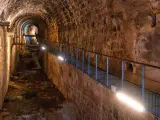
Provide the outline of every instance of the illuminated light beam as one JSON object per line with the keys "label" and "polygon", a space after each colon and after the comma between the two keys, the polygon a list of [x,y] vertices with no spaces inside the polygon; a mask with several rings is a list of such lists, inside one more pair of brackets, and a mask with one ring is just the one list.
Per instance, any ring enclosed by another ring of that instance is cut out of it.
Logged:
{"label": "illuminated light beam", "polygon": [[116,95],[117,96],[119,100],[128,105],[136,110],[140,112],[144,112],[145,110],[145,109],[140,103],[128,96],[121,92],[117,92]]}
{"label": "illuminated light beam", "polygon": [[62,56],[58,56],[58,59],[62,61],[64,61],[64,58]]}
{"label": "illuminated light beam", "polygon": [[43,46],[41,48],[43,51],[47,49],[45,48],[47,47]]}

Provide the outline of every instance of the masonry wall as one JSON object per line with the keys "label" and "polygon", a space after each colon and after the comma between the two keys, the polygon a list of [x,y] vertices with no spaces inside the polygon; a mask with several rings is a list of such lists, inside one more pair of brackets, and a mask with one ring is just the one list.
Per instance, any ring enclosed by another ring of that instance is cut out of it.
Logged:
{"label": "masonry wall", "polygon": [[[159,29],[160,25],[158,24],[152,28],[152,14],[155,10],[160,11],[160,2],[156,0],[97,0],[93,1],[89,0],[77,0],[75,3],[74,0],[70,0],[68,3],[74,11],[65,11],[66,13],[73,12],[73,16],[70,16],[68,20],[63,21],[63,24],[59,28],[59,32],[62,32],[59,35],[59,40],[69,43],[73,43],[78,46],[95,52],[99,52],[110,56],[114,56],[118,57],[156,65],[160,65],[160,60],[158,56],[159,52],[160,52],[158,48],[159,44],[158,39],[160,37],[159,33]],[[159,20],[160,15],[157,13],[157,24]]]}
{"label": "masonry wall", "polygon": [[66,98],[70,100],[76,105],[77,109],[76,113],[78,120],[154,120],[153,116],[147,113],[140,113],[125,105],[118,101],[115,95],[110,90],[106,88],[102,85],[98,83],[88,76],[81,71],[70,65],[64,62],[59,61],[55,56],[49,53],[46,53],[45,62],[46,66],[45,69],[49,77]]}
{"label": "masonry wall", "polygon": [[[12,43],[11,48],[11,59],[10,57],[11,62],[10,69],[11,69],[10,72],[12,74],[16,72],[16,69],[19,61],[19,57],[20,51],[22,46],[17,45],[13,45]],[[13,39],[15,38],[12,38],[11,42],[12,41],[13,44]]]}
{"label": "masonry wall", "polygon": [[[160,10],[160,2],[153,0],[93,0],[95,1],[87,0],[78,0],[75,2],[74,0],[66,1],[66,7],[68,4],[69,8],[63,11],[68,19],[62,19],[62,23],[58,23],[58,21],[51,20],[51,25],[49,31],[49,40],[66,44],[70,44],[76,47],[82,48],[98,53],[104,54],[106,55],[125,59],[153,65],[158,66],[160,65],[160,60],[159,56],[160,52],[159,46],[160,42],[159,43],[160,33],[159,35],[160,26],[159,22],[160,18],[160,14],[157,14],[157,25],[154,27],[152,27],[152,17],[154,10]],[[145,67],[146,89],[160,94],[160,70],[153,68],[149,67]],[[125,79],[129,81],[134,84],[141,85],[141,74],[142,66],[137,64],[131,63],[126,63]],[[116,59],[110,59],[109,64],[109,72],[121,78],[121,61]],[[98,56],[98,61],[101,61],[98,66],[102,69],[106,70],[106,58],[104,57]],[[91,63],[95,65],[95,55],[91,55]],[[134,70],[129,70],[128,67],[130,64]],[[87,61],[87,53],[85,53],[85,57]],[[57,30],[56,23],[58,27],[58,32]]]}
{"label": "masonry wall", "polygon": [[10,50],[11,46],[10,41],[11,41],[9,35],[7,31],[7,27],[3,26],[0,26],[0,57],[1,55],[0,60],[0,110],[2,107],[3,101],[5,96],[8,89],[8,84],[10,77]]}

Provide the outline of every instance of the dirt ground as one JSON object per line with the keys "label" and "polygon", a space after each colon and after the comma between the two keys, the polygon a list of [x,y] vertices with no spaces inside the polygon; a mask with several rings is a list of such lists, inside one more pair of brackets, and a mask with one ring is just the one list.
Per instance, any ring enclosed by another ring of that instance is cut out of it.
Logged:
{"label": "dirt ground", "polygon": [[[59,91],[52,83],[47,77],[47,76],[43,71],[38,61],[38,49],[33,51],[27,49],[28,52],[24,53],[26,54],[21,54],[19,64],[17,68],[17,72],[16,72],[11,76],[11,80],[9,84],[8,92],[5,98],[3,108],[0,112],[0,120],[66,120],[75,119],[74,115],[72,115],[74,108],[72,104],[66,101],[62,94]],[[65,108],[69,109],[67,110],[67,112]],[[71,116],[73,117],[68,117]]]}

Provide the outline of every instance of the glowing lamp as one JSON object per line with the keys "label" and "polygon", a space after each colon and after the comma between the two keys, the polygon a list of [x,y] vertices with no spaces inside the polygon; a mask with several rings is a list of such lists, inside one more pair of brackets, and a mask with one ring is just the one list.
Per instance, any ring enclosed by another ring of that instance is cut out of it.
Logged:
{"label": "glowing lamp", "polygon": [[120,101],[121,101],[134,109],[140,112],[144,112],[145,110],[145,108],[138,102],[125,94],[121,92],[117,92],[116,95]]}
{"label": "glowing lamp", "polygon": [[45,48],[47,47],[43,46],[41,48],[43,51],[47,49]]}
{"label": "glowing lamp", "polygon": [[58,56],[58,59],[62,61],[64,61],[64,58],[62,56]]}

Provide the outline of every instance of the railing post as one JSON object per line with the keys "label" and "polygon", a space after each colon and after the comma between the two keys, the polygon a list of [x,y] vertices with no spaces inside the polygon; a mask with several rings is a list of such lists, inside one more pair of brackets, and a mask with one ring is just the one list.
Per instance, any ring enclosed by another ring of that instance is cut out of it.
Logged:
{"label": "railing post", "polygon": [[60,51],[58,52],[62,52],[62,44],[60,44]]}
{"label": "railing post", "polygon": [[54,53],[56,56],[56,43],[54,46]]}
{"label": "railing post", "polygon": [[62,44],[60,44],[60,51],[58,52],[62,52]]}
{"label": "railing post", "polygon": [[78,67],[78,48],[76,48],[76,67]]}
{"label": "railing post", "polygon": [[142,100],[144,104],[145,100],[145,78],[144,80],[145,74],[145,68],[146,67],[142,66]]}
{"label": "railing post", "polygon": [[98,70],[98,55],[96,53],[96,80],[98,79],[97,72],[98,74],[97,68]]}
{"label": "railing post", "polygon": [[67,59],[68,63],[70,63],[69,50],[69,45],[67,45]]}
{"label": "railing post", "polygon": [[124,80],[124,61],[122,59],[122,79],[121,84],[122,90],[123,92]]}
{"label": "railing post", "polygon": [[63,46],[64,51],[63,49],[64,58],[65,62],[67,58],[66,55],[67,57],[66,52],[65,43]]}
{"label": "railing post", "polygon": [[88,52],[88,75],[90,75],[90,52]]}
{"label": "railing post", "polygon": [[[155,96],[155,104],[156,104],[156,109],[155,112],[156,112],[156,114],[158,114],[158,98],[160,97],[157,95]],[[160,112],[159,112],[160,113]],[[160,114],[159,115],[160,115]]]}
{"label": "railing post", "polygon": [[68,60],[68,54],[67,49],[67,45],[65,45],[65,50],[66,56],[65,54],[66,57],[67,62]]}
{"label": "railing post", "polygon": [[108,67],[109,63],[109,60],[107,56],[106,58],[106,85],[108,88],[109,84],[109,79],[108,81],[109,74],[109,70],[108,72],[109,65]]}
{"label": "railing post", "polygon": [[56,43],[54,46],[54,51],[56,56]]}
{"label": "railing post", "polygon": [[82,50],[82,71],[84,71],[84,50]]}
{"label": "railing post", "polygon": [[73,63],[73,59],[72,55],[73,55],[72,47],[71,45],[70,53],[71,65]]}
{"label": "railing post", "polygon": [[53,53],[55,56],[55,47],[53,45]]}
{"label": "railing post", "polygon": [[73,57],[74,61],[74,65],[76,68],[77,57],[76,59],[77,55],[76,57],[77,52],[76,54],[77,50],[77,49],[78,48],[74,47]]}
{"label": "railing post", "polygon": [[68,46],[68,57],[69,65],[71,63],[71,59],[70,50],[70,46]]}

